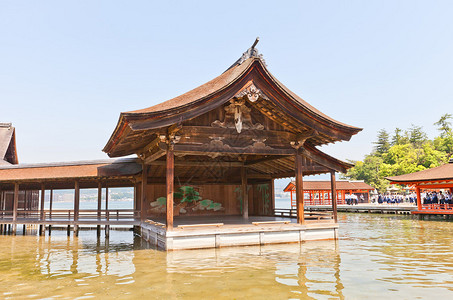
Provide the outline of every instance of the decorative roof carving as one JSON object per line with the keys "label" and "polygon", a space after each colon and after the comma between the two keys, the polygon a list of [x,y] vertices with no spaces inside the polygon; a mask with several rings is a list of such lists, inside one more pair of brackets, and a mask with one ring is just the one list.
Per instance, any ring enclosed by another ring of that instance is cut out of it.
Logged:
{"label": "decorative roof carving", "polygon": [[230,104],[224,108],[226,112],[225,115],[224,121],[217,120],[211,123],[211,127],[230,128],[236,128],[237,133],[241,133],[242,129],[255,129],[260,130],[264,129],[264,125],[257,123],[253,123],[251,119],[251,109],[245,105],[245,99],[239,99],[233,98],[230,102]]}
{"label": "decorative roof carving", "polygon": [[237,98],[241,98],[245,96],[247,96],[248,100],[252,102],[253,102],[257,101],[259,97],[260,97],[266,100],[269,100],[269,98],[259,89],[252,83],[251,84],[242,90],[237,94],[234,96]]}

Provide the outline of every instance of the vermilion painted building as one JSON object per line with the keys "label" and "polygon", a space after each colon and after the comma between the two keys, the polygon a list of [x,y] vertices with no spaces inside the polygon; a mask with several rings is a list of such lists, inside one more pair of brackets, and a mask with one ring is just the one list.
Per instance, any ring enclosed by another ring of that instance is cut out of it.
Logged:
{"label": "vermilion painted building", "polygon": [[[304,205],[332,205],[331,189],[331,185],[330,181],[304,181]],[[370,192],[375,188],[362,181],[337,181],[337,204],[345,204],[346,195],[354,195],[358,197],[360,203],[360,198],[363,197],[362,203],[368,203],[370,198]],[[295,194],[296,186],[294,180],[285,187],[284,192],[291,192],[291,205],[294,209],[296,206]]]}

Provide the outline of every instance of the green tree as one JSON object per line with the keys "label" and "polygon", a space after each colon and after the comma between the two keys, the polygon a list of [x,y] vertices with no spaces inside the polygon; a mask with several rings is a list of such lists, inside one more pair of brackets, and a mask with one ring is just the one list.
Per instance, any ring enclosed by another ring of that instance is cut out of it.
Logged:
{"label": "green tree", "polygon": [[388,181],[379,175],[381,164],[382,166],[383,160],[381,157],[372,154],[366,156],[363,162],[362,161],[352,162],[356,165],[353,168],[349,169],[345,176],[347,178],[355,180],[362,180],[376,188],[379,192],[384,192],[389,185]]}
{"label": "green tree", "polygon": [[381,155],[387,151],[390,147],[389,139],[389,135],[387,131],[385,129],[381,129],[378,133],[376,142],[374,142],[375,146],[375,150],[376,154]]}
{"label": "green tree", "polygon": [[442,115],[439,121],[438,121],[433,124],[438,126],[438,129],[441,133],[441,137],[444,138],[447,136],[452,135],[452,124],[449,120],[453,119],[453,118],[452,114],[447,113],[443,115]]}
{"label": "green tree", "polygon": [[403,130],[399,128],[396,128],[393,135],[391,145],[399,145],[408,143],[408,141],[407,132],[406,134],[402,134],[403,132]]}
{"label": "green tree", "polygon": [[413,124],[412,124],[408,131],[409,138],[409,142],[413,144],[416,148],[421,148],[422,144],[428,140],[427,134],[421,129],[424,127],[420,126],[417,126]]}

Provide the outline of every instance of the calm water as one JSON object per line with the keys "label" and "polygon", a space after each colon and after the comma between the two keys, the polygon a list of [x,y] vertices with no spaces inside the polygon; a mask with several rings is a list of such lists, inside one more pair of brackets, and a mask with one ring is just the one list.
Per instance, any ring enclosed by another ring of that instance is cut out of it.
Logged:
{"label": "calm water", "polygon": [[353,214],[342,214],[339,241],[308,242],[301,245],[287,245],[182,251],[167,253],[151,249],[129,231],[111,231],[109,243],[103,238],[98,241],[94,231],[81,231],[79,238],[67,238],[64,231],[53,231],[51,237],[23,236],[0,236],[0,298],[29,299],[39,298],[54,299],[87,299],[91,298],[150,299],[286,299],[290,298],[315,299],[422,299],[453,299],[453,222],[419,221],[403,216]]}

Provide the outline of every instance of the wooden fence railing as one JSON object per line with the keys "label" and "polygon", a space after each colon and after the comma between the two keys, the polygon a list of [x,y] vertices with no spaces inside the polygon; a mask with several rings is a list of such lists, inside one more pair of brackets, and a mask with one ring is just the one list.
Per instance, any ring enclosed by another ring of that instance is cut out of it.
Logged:
{"label": "wooden fence railing", "polygon": [[[105,221],[117,221],[135,219],[140,218],[140,211],[132,209],[128,209],[90,210],[79,210],[76,217],[74,210],[46,210],[42,211],[38,210],[17,210],[17,220],[21,220],[25,219],[30,220],[61,221],[73,221],[76,219],[80,221],[98,220]],[[0,220],[13,220],[13,211],[0,211]]]}
{"label": "wooden fence railing", "polygon": [[[324,219],[333,219],[333,212],[331,211],[325,211],[321,212],[317,211],[304,211],[304,218],[307,219],[315,219],[319,220]],[[283,217],[297,218],[297,210],[295,209],[276,209],[278,208],[274,209],[274,216]]]}
{"label": "wooden fence railing", "polygon": [[422,210],[453,210],[453,204],[423,204],[422,206]]}

